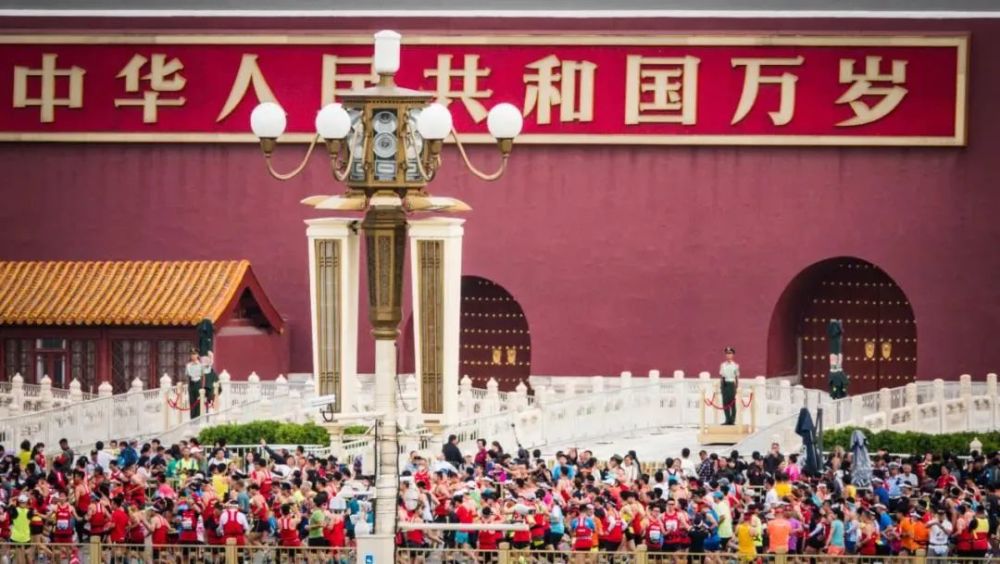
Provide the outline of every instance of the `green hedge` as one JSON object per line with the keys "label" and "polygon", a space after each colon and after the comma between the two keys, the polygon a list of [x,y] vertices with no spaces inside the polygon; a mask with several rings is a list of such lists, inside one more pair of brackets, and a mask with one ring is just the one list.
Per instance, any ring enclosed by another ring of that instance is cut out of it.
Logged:
{"label": "green hedge", "polygon": [[367,434],[369,427],[364,425],[352,425],[344,428],[343,433],[345,435],[363,435]]}
{"label": "green hedge", "polygon": [[259,421],[245,424],[227,424],[209,427],[200,431],[198,438],[202,444],[209,446],[222,439],[229,445],[257,445],[262,438],[270,444],[299,445],[329,445],[330,439],[328,431],[314,423],[301,424],[272,421]]}
{"label": "green hedge", "polygon": [[[912,432],[881,431],[872,433],[869,429],[859,428],[867,436],[870,450],[884,449],[891,453],[914,454],[922,454],[928,452],[939,454],[947,451],[953,454],[969,454],[969,445],[973,439],[978,439],[983,445],[982,452],[989,453],[1000,450],[1000,432],[967,432],[943,434],[931,434]],[[851,427],[841,429],[824,431],[823,436],[823,450],[831,450],[837,445],[849,450],[851,433],[858,428]]]}

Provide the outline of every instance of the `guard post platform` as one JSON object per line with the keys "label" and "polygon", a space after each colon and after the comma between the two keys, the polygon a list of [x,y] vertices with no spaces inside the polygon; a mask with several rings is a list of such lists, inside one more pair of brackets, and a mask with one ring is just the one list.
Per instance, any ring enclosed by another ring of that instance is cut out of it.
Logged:
{"label": "guard post platform", "polygon": [[736,413],[734,425],[724,425],[724,407],[721,398],[720,382],[714,382],[711,393],[703,390],[700,408],[700,424],[698,440],[703,445],[734,445],[756,431],[757,411],[758,402],[753,393],[748,387],[740,386],[737,390],[735,401]]}

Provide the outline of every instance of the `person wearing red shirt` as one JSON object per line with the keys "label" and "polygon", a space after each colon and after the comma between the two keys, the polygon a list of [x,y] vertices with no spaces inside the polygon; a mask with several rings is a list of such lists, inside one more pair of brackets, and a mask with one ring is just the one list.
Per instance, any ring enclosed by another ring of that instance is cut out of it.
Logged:
{"label": "person wearing red shirt", "polygon": [[601,531],[599,535],[599,543],[601,551],[616,552],[620,549],[623,538],[623,525],[618,512],[613,505],[609,503],[604,509]]}
{"label": "person wearing red shirt", "polygon": [[529,525],[529,529],[515,531],[512,536],[511,544],[514,549],[525,550],[531,546],[532,534],[531,536],[530,525],[534,522],[535,508],[518,504],[514,509],[513,522],[517,524],[525,524]]}
{"label": "person wearing red shirt", "polygon": [[166,510],[165,506],[158,505],[153,508],[154,514],[150,520],[148,526],[153,547],[153,557],[154,561],[161,561],[165,550],[169,543],[170,524],[163,514]]}
{"label": "person wearing red shirt", "polygon": [[[496,530],[483,530],[478,532],[478,538],[477,549],[481,551],[497,551],[499,543],[503,536],[503,532]],[[498,517],[493,514],[493,510],[489,507],[482,508],[482,523],[500,523]]]}
{"label": "person wearing red shirt", "polygon": [[90,534],[105,540],[108,532],[110,519],[112,512],[107,499],[103,496],[96,501],[91,503],[85,518],[89,524],[90,530]]}
{"label": "person wearing red shirt", "polygon": [[78,539],[82,543],[87,541],[87,531],[86,526],[89,510],[92,500],[92,494],[90,486],[87,482],[83,471],[78,469],[73,471],[72,501],[76,514],[76,530]]}
{"label": "person wearing red shirt", "polygon": [[58,561],[71,558],[72,547],[68,546],[72,544],[74,532],[74,511],[70,504],[68,498],[57,494],[53,494],[53,500],[57,503],[52,515],[53,527],[51,537],[52,543],[58,545],[64,545],[55,548]]}
{"label": "person wearing red shirt", "polygon": [[950,470],[946,465],[942,465],[940,471],[942,472],[936,482],[936,489],[947,491],[950,487],[957,486],[958,483],[955,477],[951,474]]}
{"label": "person wearing red shirt", "polygon": [[652,504],[649,510],[649,513],[645,527],[645,544],[650,552],[661,552],[664,544],[665,537],[663,527],[662,517],[659,504]]}
{"label": "person wearing red shirt", "polygon": [[202,515],[203,522],[205,533],[205,541],[208,546],[219,546],[223,545],[225,541],[223,535],[219,534],[218,530],[219,526],[219,517],[223,508],[220,502],[206,505]]}
{"label": "person wearing red shirt", "polygon": [[[301,546],[301,540],[298,532],[298,528],[301,518],[294,513],[290,504],[285,504],[280,507],[279,512],[280,516],[277,522],[278,536],[279,546],[286,548],[292,548]],[[295,553],[291,551],[287,551],[288,560],[293,562]],[[279,557],[279,561],[284,559]]]}
{"label": "person wearing red shirt", "polygon": [[323,535],[330,547],[335,548],[342,548],[346,546],[346,526],[344,514],[346,506],[341,499],[339,504],[337,499],[331,502],[338,505],[337,510],[324,510],[327,518],[326,523],[323,529]]}
{"label": "person wearing red shirt", "polygon": [[[474,522],[476,514],[474,503],[467,493],[457,499],[458,503],[455,511],[455,515],[459,523],[464,524],[470,524]],[[460,530],[456,532],[455,539],[457,548],[468,548],[472,546],[471,532],[466,530]]]}

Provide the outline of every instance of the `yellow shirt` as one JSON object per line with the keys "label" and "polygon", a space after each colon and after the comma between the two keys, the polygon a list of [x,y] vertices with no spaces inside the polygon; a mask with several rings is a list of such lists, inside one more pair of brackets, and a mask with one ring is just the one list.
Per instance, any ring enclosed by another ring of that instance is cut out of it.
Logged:
{"label": "yellow shirt", "polygon": [[224,499],[229,489],[229,485],[227,477],[221,474],[216,474],[212,476],[212,486],[218,497]]}
{"label": "yellow shirt", "polygon": [[750,523],[746,522],[742,522],[736,527],[735,534],[738,546],[737,550],[740,555],[756,555],[756,539]]}
{"label": "yellow shirt", "polygon": [[781,500],[790,495],[792,487],[790,483],[786,481],[778,481],[774,486],[775,492],[779,499]]}

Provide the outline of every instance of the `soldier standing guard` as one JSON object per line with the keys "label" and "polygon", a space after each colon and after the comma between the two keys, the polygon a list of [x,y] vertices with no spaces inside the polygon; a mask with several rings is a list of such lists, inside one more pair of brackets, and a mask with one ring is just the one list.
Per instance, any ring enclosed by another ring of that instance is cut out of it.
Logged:
{"label": "soldier standing guard", "polygon": [[739,365],[734,361],[735,349],[727,346],[724,350],[726,360],[720,364],[719,374],[721,381],[722,400],[724,408],[725,420],[724,425],[734,425],[736,417],[736,406],[739,375]]}
{"label": "soldier standing guard", "polygon": [[186,366],[186,372],[188,387],[190,417],[193,419],[199,416],[201,407],[200,402],[200,395],[199,391],[202,387],[203,383],[203,377],[205,373],[205,367],[201,360],[198,349],[192,349],[190,359]]}

